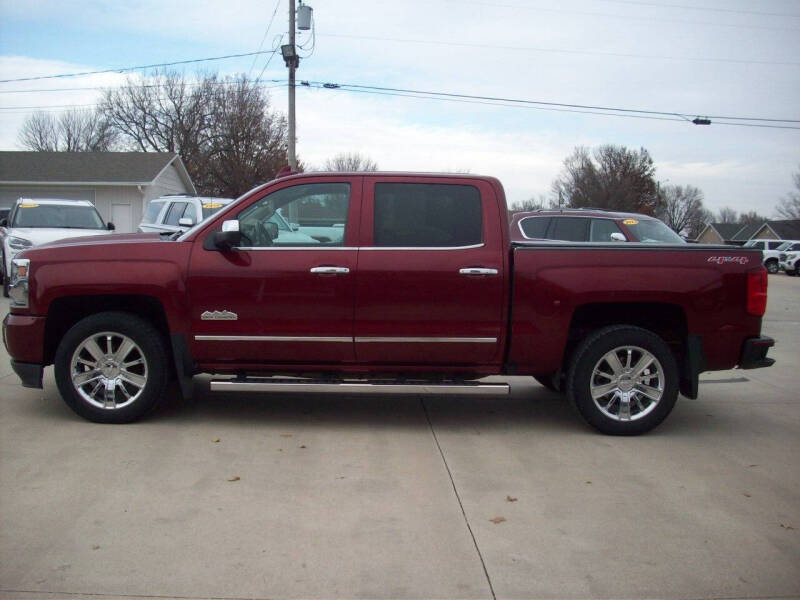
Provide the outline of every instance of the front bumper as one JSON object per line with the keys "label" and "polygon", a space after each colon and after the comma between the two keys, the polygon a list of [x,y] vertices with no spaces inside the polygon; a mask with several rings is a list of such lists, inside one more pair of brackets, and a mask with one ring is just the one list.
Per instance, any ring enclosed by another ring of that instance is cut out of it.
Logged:
{"label": "front bumper", "polygon": [[774,339],[766,336],[748,339],[744,341],[738,367],[742,369],[752,369],[772,366],[776,360],[766,356],[768,351],[775,344]]}
{"label": "front bumper", "polygon": [[46,317],[11,314],[7,314],[3,322],[3,341],[11,359],[12,368],[22,381],[22,386],[42,388],[42,374],[44,367],[44,349]]}

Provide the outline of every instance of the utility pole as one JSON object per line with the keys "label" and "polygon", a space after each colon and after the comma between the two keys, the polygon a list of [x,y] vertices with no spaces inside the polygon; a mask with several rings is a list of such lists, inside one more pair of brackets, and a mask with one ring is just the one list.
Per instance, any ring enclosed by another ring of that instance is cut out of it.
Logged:
{"label": "utility pole", "polygon": [[[289,69],[288,92],[288,159],[289,165],[292,170],[296,170],[297,166],[295,145],[296,141],[295,98],[295,72],[299,62],[295,45],[295,0],[289,0],[289,45],[291,48],[291,55],[287,60],[287,65]],[[284,52],[284,58],[287,58]]]}

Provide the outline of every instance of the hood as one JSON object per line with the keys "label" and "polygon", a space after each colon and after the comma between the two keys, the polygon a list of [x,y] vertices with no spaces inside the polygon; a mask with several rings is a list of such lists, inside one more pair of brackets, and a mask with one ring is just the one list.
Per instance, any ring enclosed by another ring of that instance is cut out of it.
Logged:
{"label": "hood", "polygon": [[16,228],[6,230],[7,235],[26,239],[32,242],[33,246],[37,246],[66,238],[73,238],[89,236],[104,236],[112,232],[104,229],[76,229],[54,228],[45,228],[37,227],[33,228],[15,227]]}
{"label": "hood", "polygon": [[99,235],[85,234],[85,236],[76,236],[60,239],[44,244],[45,248],[80,246],[111,245],[118,243],[135,243],[159,241],[167,241],[165,237],[157,233],[138,233],[116,234],[108,232],[111,235]]}

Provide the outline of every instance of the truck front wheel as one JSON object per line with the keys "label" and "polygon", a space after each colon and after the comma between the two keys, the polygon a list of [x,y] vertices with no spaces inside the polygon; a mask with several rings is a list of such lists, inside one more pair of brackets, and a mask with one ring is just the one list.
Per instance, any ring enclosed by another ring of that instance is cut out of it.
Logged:
{"label": "truck front wheel", "polygon": [[126,423],[140,418],[154,408],[164,393],[168,380],[168,358],[162,336],[149,322],[133,314],[121,312],[105,312],[89,316],[76,323],[64,336],[57,349],[54,362],[56,382],[63,399],[77,414],[91,421],[103,423]]}
{"label": "truck front wheel", "polygon": [[642,328],[630,326],[610,326],[602,329],[587,337],[577,349],[567,377],[567,394],[587,423],[604,433],[614,435],[638,435],[651,430],[663,421],[673,408],[678,395],[678,370],[676,361],[669,347],[659,336]]}

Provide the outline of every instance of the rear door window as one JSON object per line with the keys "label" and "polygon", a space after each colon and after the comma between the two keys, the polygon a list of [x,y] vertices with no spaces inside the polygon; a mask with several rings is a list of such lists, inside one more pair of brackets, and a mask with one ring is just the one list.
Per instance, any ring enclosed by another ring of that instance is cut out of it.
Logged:
{"label": "rear door window", "polygon": [[161,211],[164,205],[164,201],[152,201],[148,204],[142,219],[142,223],[148,224],[155,223],[157,218]]}
{"label": "rear door window", "polygon": [[519,224],[524,235],[529,238],[540,239],[546,238],[546,232],[551,220],[551,217],[527,217],[529,218],[522,219]]}
{"label": "rear door window", "polygon": [[480,192],[472,185],[448,184],[396,183],[376,183],[374,195],[374,219],[373,242],[375,247],[458,247],[482,244],[482,208]]}
{"label": "rear door window", "polygon": [[547,236],[549,239],[565,241],[582,242],[586,242],[588,238],[588,228],[590,219],[585,218],[561,217],[554,217]]}

